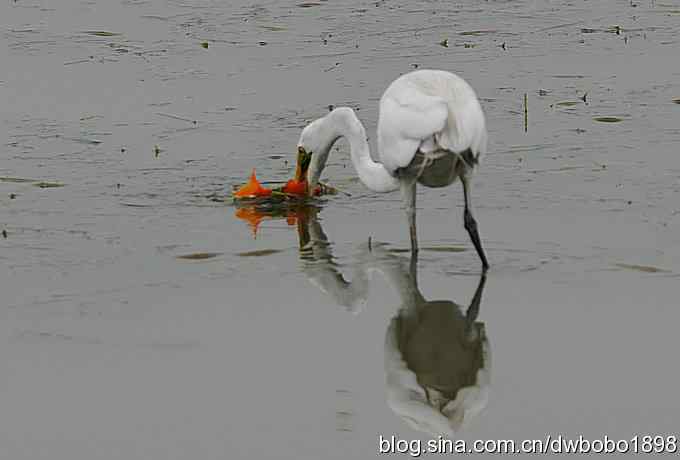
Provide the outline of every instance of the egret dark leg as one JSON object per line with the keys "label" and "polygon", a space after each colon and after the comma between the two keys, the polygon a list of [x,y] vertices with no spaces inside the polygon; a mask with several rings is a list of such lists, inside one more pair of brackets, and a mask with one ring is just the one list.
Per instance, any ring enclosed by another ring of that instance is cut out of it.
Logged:
{"label": "egret dark leg", "polygon": [[416,224],[416,207],[415,203],[416,199],[416,180],[401,180],[401,188],[405,210],[406,212],[409,226],[411,245],[411,251],[415,256],[418,252],[418,248]]}
{"label": "egret dark leg", "polygon": [[474,218],[470,209],[470,204],[468,187],[469,183],[467,178],[461,176],[461,181],[463,186],[465,206],[464,215],[464,225],[482,262],[483,270],[486,271],[489,267],[481,242],[478,232],[476,220]]}
{"label": "egret dark leg", "polygon": [[468,329],[473,325],[476,320],[478,316],[481,302],[482,295],[486,281],[486,273],[483,273],[480,277],[478,285],[473,298],[466,312],[466,324],[468,327]]}

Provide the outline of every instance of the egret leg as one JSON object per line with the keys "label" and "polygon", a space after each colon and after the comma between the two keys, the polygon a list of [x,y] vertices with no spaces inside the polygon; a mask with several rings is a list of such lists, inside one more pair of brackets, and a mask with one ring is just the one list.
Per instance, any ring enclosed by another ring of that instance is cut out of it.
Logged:
{"label": "egret leg", "polygon": [[486,271],[489,267],[481,242],[478,232],[476,220],[474,218],[470,209],[470,202],[468,189],[469,185],[468,178],[461,177],[461,181],[463,186],[465,206],[464,215],[464,225],[482,262],[483,270]]}
{"label": "egret leg", "polygon": [[409,266],[409,275],[412,279],[413,281],[413,285],[417,287],[417,281],[418,283],[417,275],[417,271],[418,257],[417,253],[412,253],[411,256]]}
{"label": "egret leg", "polygon": [[472,326],[476,320],[478,316],[481,302],[482,295],[486,281],[486,273],[483,273],[480,277],[478,285],[473,298],[466,312],[466,323],[468,328]]}
{"label": "egret leg", "polygon": [[415,204],[416,198],[416,180],[401,180],[401,188],[404,205],[407,216],[410,231],[411,249],[412,254],[415,255],[418,253],[418,248],[416,224],[416,208]]}

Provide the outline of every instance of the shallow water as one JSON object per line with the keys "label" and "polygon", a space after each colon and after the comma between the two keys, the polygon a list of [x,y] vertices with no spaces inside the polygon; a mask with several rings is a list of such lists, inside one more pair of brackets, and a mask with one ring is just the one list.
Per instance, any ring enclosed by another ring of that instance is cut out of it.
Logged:
{"label": "shallow water", "polygon": [[[344,142],[327,167],[328,181],[346,192],[323,201],[317,217],[329,241],[315,254],[299,250],[298,217],[263,219],[256,235],[231,204],[212,200],[244,180],[252,167],[271,181],[291,177],[299,129],[333,105],[353,106],[373,136],[380,94],[393,78],[416,67],[455,70],[472,83],[482,101],[490,132],[489,152],[474,179],[473,204],[491,263],[476,321],[483,323],[492,358],[488,404],[455,435],[463,439],[543,438],[547,435],[628,438],[636,434],[678,434],[677,310],[680,275],[680,118],[679,1],[612,1],[579,3],[551,1],[375,2],[61,1],[20,0],[1,4],[2,31],[0,197],[0,281],[0,407],[0,442],[6,458],[349,458],[377,456],[379,435],[428,440],[433,435],[414,430],[387,404],[386,337],[404,299],[380,273],[373,273],[364,305],[358,283],[334,296],[339,272],[348,280],[362,280],[360,268],[377,255],[366,244],[385,249],[393,266],[408,266],[407,229],[398,194],[374,195],[355,180]],[[479,285],[479,262],[462,226],[462,192],[456,187],[418,192],[419,237],[418,290],[426,300],[449,300],[465,310]],[[525,132],[523,99],[528,94],[528,124]]]}

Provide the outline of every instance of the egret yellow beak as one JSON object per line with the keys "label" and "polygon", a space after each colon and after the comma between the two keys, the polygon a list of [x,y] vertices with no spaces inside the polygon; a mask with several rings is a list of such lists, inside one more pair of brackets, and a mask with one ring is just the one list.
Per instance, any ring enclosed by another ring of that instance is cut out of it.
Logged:
{"label": "egret yellow beak", "polygon": [[295,175],[295,180],[301,182],[307,180],[307,173],[311,160],[311,154],[306,152],[306,151],[302,146],[298,147],[296,170]]}

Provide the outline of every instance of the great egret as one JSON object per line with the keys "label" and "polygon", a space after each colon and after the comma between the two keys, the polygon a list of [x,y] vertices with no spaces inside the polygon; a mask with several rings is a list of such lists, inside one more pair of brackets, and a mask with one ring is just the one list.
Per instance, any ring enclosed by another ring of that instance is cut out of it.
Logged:
{"label": "great egret", "polygon": [[342,136],[350,143],[352,161],[360,179],[366,187],[377,192],[390,192],[400,188],[409,224],[412,253],[418,253],[416,225],[416,182],[431,188],[450,185],[459,177],[463,187],[465,205],[464,225],[482,262],[484,271],[489,267],[471,210],[469,187],[470,175],[486,150],[487,138],[484,114],[474,91],[466,81],[452,73],[439,70],[417,70],[401,76],[391,83],[381,98],[377,133],[379,162],[375,162],[371,157],[364,127],[351,108],[341,107],[335,109],[325,116],[314,121],[304,128],[298,141],[298,154],[312,156],[309,171],[309,189],[315,189],[333,144]]}

